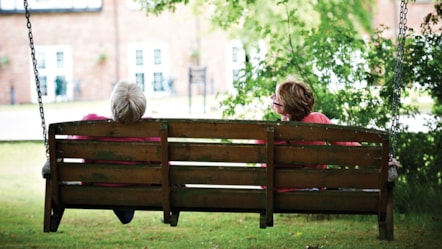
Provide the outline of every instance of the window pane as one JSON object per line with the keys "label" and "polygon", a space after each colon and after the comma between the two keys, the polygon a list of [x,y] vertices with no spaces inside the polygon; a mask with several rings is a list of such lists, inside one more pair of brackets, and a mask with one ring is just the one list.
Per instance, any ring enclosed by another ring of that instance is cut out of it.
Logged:
{"label": "window pane", "polygon": [[47,96],[48,92],[47,87],[47,76],[39,76],[40,90],[43,96]]}
{"label": "window pane", "polygon": [[136,65],[143,65],[143,51],[141,50],[136,50],[135,53],[135,57]]}
{"label": "window pane", "polygon": [[161,65],[161,50],[159,49],[155,49],[154,52],[154,64],[157,65]]}
{"label": "window pane", "polygon": [[46,57],[44,52],[38,52],[36,56],[38,58],[36,58],[37,60],[38,68],[43,69],[47,68],[46,67]]}
{"label": "window pane", "polygon": [[136,73],[135,76],[136,80],[136,84],[138,84],[144,92],[145,88],[145,80],[144,73]]}
{"label": "window pane", "polygon": [[153,77],[153,87],[154,91],[163,91],[165,90],[163,84],[163,76],[162,72],[154,72]]}
{"label": "window pane", "polygon": [[57,64],[57,68],[64,68],[64,52],[57,52],[56,55]]}
{"label": "window pane", "polygon": [[232,47],[232,62],[238,62],[238,51],[239,51],[238,47]]}

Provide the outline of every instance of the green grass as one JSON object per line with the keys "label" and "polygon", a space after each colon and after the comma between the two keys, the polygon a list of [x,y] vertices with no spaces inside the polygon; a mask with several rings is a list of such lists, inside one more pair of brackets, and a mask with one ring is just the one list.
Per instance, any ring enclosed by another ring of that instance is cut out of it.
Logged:
{"label": "green grass", "polygon": [[162,212],[137,211],[134,219],[129,225],[122,225],[110,210],[66,210],[57,233],[43,233],[44,182],[40,174],[40,170],[45,160],[44,147],[41,142],[17,142],[13,143],[0,143],[0,248],[182,248],[305,248],[309,245],[325,248],[440,248],[440,239],[442,235],[442,217],[431,215],[395,215],[395,240],[391,242],[377,240],[377,222],[375,216],[349,216],[287,215],[275,215],[274,228],[259,229],[259,218],[257,214],[201,213],[182,213],[177,227],[171,227],[161,222]]}

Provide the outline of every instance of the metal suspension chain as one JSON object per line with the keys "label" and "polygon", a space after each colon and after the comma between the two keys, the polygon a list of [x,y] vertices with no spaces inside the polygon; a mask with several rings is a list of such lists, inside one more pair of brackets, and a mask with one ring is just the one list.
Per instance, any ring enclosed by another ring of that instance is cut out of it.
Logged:
{"label": "metal suspension chain", "polygon": [[30,49],[31,49],[31,54],[33,65],[33,69],[35,77],[36,88],[37,92],[39,106],[39,110],[41,119],[42,134],[44,139],[44,143],[46,151],[46,158],[49,159],[49,149],[47,137],[46,123],[45,120],[43,104],[39,78],[38,67],[36,56],[31,25],[30,17],[30,13],[28,7],[28,1],[24,0],[25,15],[27,20],[27,24]]}
{"label": "metal suspension chain", "polygon": [[393,158],[396,156],[398,140],[397,135],[399,131],[399,110],[401,95],[401,89],[403,80],[402,78],[404,55],[404,49],[406,37],[406,32],[407,14],[408,10],[407,5],[407,0],[402,0],[401,3],[400,13],[399,30],[397,41],[398,45],[397,46],[396,61],[395,70],[394,85],[392,103],[392,122],[390,130],[390,157]]}

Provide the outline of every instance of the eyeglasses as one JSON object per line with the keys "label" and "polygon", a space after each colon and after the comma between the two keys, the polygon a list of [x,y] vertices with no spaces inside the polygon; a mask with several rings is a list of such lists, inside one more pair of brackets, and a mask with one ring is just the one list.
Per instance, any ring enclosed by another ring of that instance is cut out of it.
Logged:
{"label": "eyeglasses", "polygon": [[279,103],[275,102],[274,102],[271,104],[281,107],[283,107],[283,105]]}
{"label": "eyeglasses", "polygon": [[283,105],[275,101],[276,97],[276,95],[274,94],[270,96],[272,97],[271,98],[273,102],[271,103],[274,105],[281,107],[283,107]]}

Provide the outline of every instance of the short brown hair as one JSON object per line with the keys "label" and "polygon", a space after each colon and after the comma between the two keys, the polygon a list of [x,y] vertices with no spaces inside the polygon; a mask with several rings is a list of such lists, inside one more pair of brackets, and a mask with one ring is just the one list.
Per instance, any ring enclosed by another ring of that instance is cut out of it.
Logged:
{"label": "short brown hair", "polygon": [[287,81],[280,84],[277,88],[276,93],[280,100],[282,105],[283,111],[289,115],[292,121],[301,121],[304,117],[308,115],[313,111],[314,101],[314,97],[312,92],[306,84],[304,83],[293,81]]}

